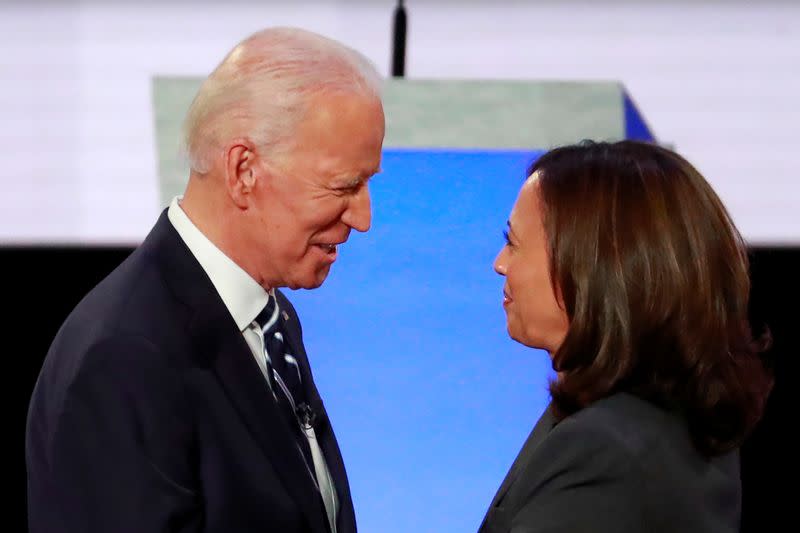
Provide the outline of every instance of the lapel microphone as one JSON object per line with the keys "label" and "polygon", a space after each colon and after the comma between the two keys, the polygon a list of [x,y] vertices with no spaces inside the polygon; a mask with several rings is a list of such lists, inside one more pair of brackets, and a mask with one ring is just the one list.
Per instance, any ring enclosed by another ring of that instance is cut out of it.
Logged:
{"label": "lapel microphone", "polygon": [[305,402],[300,402],[295,409],[295,413],[300,423],[304,429],[310,429],[314,426],[316,419],[316,414],[309,404]]}

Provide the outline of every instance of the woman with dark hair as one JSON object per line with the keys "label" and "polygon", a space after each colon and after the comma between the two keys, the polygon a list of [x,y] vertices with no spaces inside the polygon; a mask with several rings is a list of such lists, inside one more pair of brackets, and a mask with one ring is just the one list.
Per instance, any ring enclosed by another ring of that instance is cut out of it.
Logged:
{"label": "woman with dark hair", "polygon": [[479,533],[588,532],[734,532],[739,531],[741,490],[738,447],[760,418],[772,382],[759,357],[767,346],[767,335],[754,340],[748,324],[749,269],[745,246],[724,205],[700,173],[680,155],[653,144],[624,141],[615,143],[585,143],[551,150],[535,162],[512,210],[505,245],[495,261],[495,270],[505,278],[504,299],[509,336],[523,344],[548,351],[557,377],[549,384],[552,400],[518,455],[489,508]]}

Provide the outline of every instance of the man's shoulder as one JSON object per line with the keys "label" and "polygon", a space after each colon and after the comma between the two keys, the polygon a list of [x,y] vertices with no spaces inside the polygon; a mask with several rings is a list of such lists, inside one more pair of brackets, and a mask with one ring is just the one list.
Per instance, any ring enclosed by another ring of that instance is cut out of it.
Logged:
{"label": "man's shoulder", "polygon": [[66,318],[51,343],[41,369],[38,388],[47,391],[47,398],[62,398],[83,380],[100,379],[117,372],[124,373],[130,382],[138,380],[137,376],[154,375],[148,369],[175,367],[177,359],[173,357],[176,336],[181,334],[180,312],[161,276],[157,264],[139,248],[87,293]]}
{"label": "man's shoulder", "polygon": [[86,294],[67,319],[67,323],[78,325],[85,323],[100,324],[105,329],[121,327],[126,324],[129,326],[140,321],[149,321],[155,318],[163,307],[168,295],[168,289],[157,264],[151,254],[141,248],[137,248],[119,265]]}
{"label": "man's shoulder", "polygon": [[124,338],[139,338],[158,343],[160,332],[174,330],[176,321],[181,320],[180,303],[175,297],[163,272],[163,266],[159,256],[170,251],[148,238],[86,294],[65,319],[52,344],[50,351],[54,355],[65,352],[73,354],[85,351],[103,339]]}

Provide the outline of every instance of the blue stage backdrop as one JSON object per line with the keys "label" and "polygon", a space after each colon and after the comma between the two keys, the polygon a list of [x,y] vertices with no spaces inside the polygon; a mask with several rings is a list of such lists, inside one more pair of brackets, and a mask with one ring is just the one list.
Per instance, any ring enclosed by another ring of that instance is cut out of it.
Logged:
{"label": "blue stage backdrop", "polygon": [[504,151],[444,151],[386,150],[381,173],[372,179],[373,227],[367,234],[352,233],[323,288],[313,291],[295,291],[288,294],[298,309],[315,378],[332,420],[348,470],[360,530],[369,533],[475,532],[498,486],[548,400],[547,383],[552,374],[547,353],[520,345],[508,338],[502,302],[502,279],[491,266],[503,243],[502,233],[527,169],[540,152]]}

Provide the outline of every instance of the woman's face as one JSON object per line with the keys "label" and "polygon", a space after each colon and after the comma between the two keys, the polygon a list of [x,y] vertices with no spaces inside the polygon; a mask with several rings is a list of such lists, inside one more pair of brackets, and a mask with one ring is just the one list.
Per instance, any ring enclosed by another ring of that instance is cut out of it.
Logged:
{"label": "woman's face", "polygon": [[503,306],[506,312],[508,333],[515,340],[525,345],[546,350],[552,355],[561,345],[568,329],[568,316],[560,303],[560,296],[554,293],[549,270],[548,240],[544,230],[543,213],[538,187],[537,174],[533,174],[525,183],[512,210],[508,223],[507,242],[498,255],[494,263],[495,272],[505,277]]}

